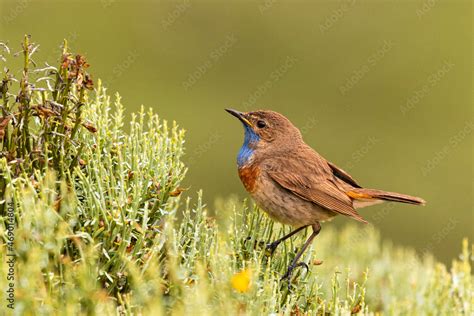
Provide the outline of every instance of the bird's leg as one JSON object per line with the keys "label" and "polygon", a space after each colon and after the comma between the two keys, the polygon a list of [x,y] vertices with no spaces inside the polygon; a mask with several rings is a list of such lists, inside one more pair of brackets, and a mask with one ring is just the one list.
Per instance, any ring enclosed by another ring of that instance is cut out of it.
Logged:
{"label": "bird's leg", "polygon": [[298,263],[298,261],[302,255],[312,242],[314,238],[318,235],[321,229],[321,227],[319,223],[317,223],[313,225],[312,224],[313,232],[300,250],[295,257],[289,266],[287,271],[283,277],[282,276],[281,280],[287,279],[288,283],[288,287],[290,290],[291,277],[294,270],[296,268],[300,266],[304,266],[308,271],[310,269],[309,268],[306,263],[302,262]]}
{"label": "bird's leg", "polygon": [[308,225],[297,228],[288,234],[273,242],[267,245],[266,248],[270,253],[270,255],[273,254],[273,253],[280,243],[291,237],[308,226]]}

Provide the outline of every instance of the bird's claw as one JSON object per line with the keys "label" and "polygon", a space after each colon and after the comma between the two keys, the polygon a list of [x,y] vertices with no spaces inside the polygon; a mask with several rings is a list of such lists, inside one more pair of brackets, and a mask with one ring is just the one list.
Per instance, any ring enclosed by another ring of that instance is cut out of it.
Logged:
{"label": "bird's claw", "polygon": [[274,242],[267,244],[265,250],[266,250],[266,254],[270,256],[274,253],[276,249],[279,244],[280,243]]}
{"label": "bird's claw", "polygon": [[300,267],[300,266],[305,268],[306,269],[306,273],[310,272],[309,271],[309,267],[308,264],[307,264],[304,262],[300,262],[294,267],[297,268],[295,267]]}
{"label": "bird's claw", "polygon": [[[264,241],[260,241],[254,240],[253,245],[253,249],[260,249],[264,247],[265,246],[265,242]],[[248,236],[250,237],[245,238],[243,242],[243,245],[246,246],[248,242],[250,242],[252,239],[252,237]]]}
{"label": "bird's claw", "polygon": [[306,270],[306,272],[309,272],[309,265],[302,261],[295,264],[292,264],[289,266],[287,271],[280,280],[280,281],[287,280],[288,284],[288,289],[290,292],[291,288],[291,276],[292,276],[295,269],[299,267],[304,267]]}

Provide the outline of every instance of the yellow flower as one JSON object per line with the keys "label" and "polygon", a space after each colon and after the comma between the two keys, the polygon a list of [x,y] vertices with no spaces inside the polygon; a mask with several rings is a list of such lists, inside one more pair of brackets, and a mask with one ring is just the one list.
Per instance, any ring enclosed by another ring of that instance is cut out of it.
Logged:
{"label": "yellow flower", "polygon": [[233,275],[231,279],[231,284],[234,289],[239,292],[242,293],[248,292],[250,288],[251,276],[250,270],[249,269],[245,269]]}

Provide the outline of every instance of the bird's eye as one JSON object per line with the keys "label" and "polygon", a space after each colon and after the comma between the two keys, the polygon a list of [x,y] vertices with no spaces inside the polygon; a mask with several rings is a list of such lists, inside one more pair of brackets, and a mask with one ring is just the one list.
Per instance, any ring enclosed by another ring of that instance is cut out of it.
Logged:
{"label": "bird's eye", "polygon": [[258,121],[257,122],[257,126],[258,128],[262,128],[266,127],[266,125],[265,121],[261,120],[260,120]]}

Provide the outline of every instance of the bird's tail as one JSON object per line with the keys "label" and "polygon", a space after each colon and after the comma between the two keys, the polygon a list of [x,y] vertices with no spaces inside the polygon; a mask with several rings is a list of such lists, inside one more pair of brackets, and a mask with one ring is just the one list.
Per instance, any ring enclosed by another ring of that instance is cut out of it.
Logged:
{"label": "bird's tail", "polygon": [[419,205],[425,205],[426,201],[421,198],[403,194],[373,189],[358,188],[354,188],[347,192],[347,195],[355,200],[370,202],[367,204],[373,204],[369,201],[377,200],[390,201],[410,204]]}

